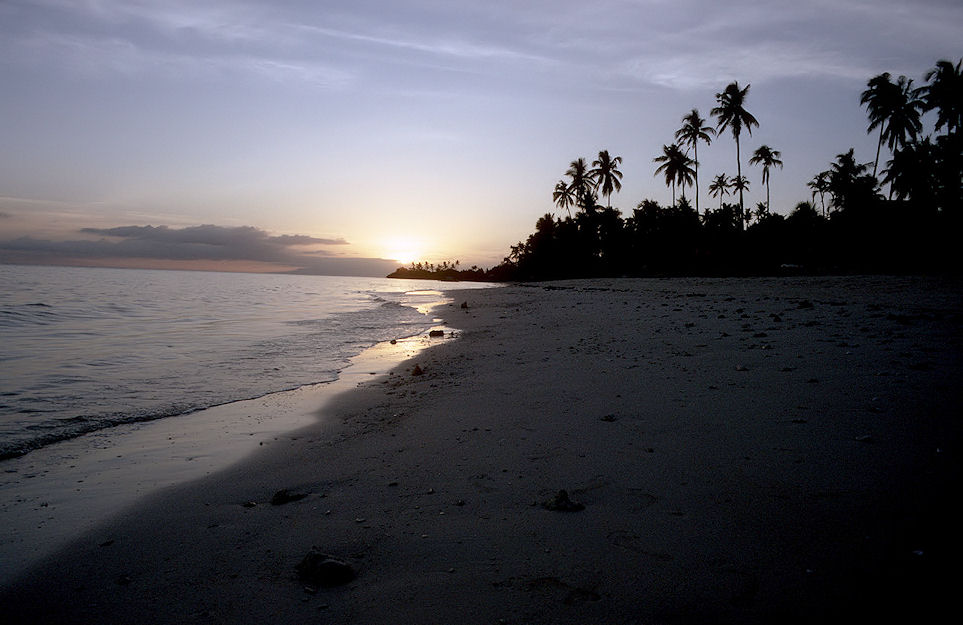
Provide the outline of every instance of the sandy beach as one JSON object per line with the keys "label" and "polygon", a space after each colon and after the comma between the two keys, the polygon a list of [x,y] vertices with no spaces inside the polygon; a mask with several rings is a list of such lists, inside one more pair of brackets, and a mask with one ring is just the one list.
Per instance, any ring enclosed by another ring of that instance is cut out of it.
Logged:
{"label": "sandy beach", "polygon": [[[431,347],[384,376],[374,376],[325,404],[318,422],[279,438],[228,469],[156,493],[65,545],[0,591],[5,623],[796,623],[922,621],[953,602],[962,547],[953,510],[960,485],[963,336],[963,285],[957,280],[905,277],[792,278],[570,281],[451,292],[454,302],[435,312],[459,337]],[[351,566],[352,580],[328,586],[297,567],[312,549]]]}

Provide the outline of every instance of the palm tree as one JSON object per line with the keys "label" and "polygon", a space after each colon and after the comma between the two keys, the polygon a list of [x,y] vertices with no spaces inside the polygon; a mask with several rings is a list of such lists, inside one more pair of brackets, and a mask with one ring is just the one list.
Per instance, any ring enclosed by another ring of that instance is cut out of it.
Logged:
{"label": "palm tree", "polygon": [[888,73],[884,73],[870,79],[867,84],[867,88],[861,95],[860,103],[866,105],[870,121],[868,133],[879,126],[880,132],[873,172],[874,178],[877,174],[881,148],[885,141],[892,154],[897,148],[905,146],[908,141],[914,141],[923,128],[919,117],[925,105],[924,100],[920,98],[921,90],[912,88],[913,81],[905,76],[899,76],[896,83],[892,82]]}
{"label": "palm tree", "polygon": [[594,180],[589,170],[584,158],[580,157],[570,163],[570,167],[565,174],[571,178],[569,189],[574,193],[577,206],[584,206],[588,204],[587,200],[592,188],[594,188]]}
{"label": "palm tree", "polygon": [[597,188],[600,189],[601,193],[608,198],[608,205],[611,206],[610,201],[613,190],[618,192],[621,188],[622,171],[617,170],[622,161],[622,156],[611,157],[606,149],[599,152],[598,157],[592,164],[593,168],[589,173],[594,178]]}
{"label": "palm tree", "polygon": [[[711,115],[717,118],[718,122],[717,126],[719,133],[730,127],[736,144],[737,158],[737,179],[741,179],[740,134],[744,126],[751,136],[752,125],[758,126],[758,120],[744,108],[745,100],[750,87],[748,84],[743,90],[739,88],[738,82],[735,81],[726,86],[723,92],[715,94],[719,105],[711,110]],[[744,218],[744,212],[743,189],[739,188],[740,224]]]}
{"label": "palm tree", "polygon": [[675,184],[679,181],[683,186],[683,196],[684,194],[684,185],[692,183],[694,172],[692,166],[693,160],[684,153],[677,144],[663,145],[663,154],[653,159],[654,162],[663,163],[655,170],[655,175],[663,173],[666,185],[672,188],[672,204],[675,205]]}
{"label": "palm tree", "polygon": [[[748,191],[750,186],[749,180],[744,176],[736,176],[731,180],[730,187],[735,190],[738,190],[741,198],[744,191]],[[740,208],[740,215],[738,216],[740,223],[740,228],[744,228],[744,223],[748,221],[749,215]]]}
{"label": "palm tree", "polygon": [[963,127],[963,82],[962,59],[955,66],[948,60],[943,59],[937,62],[935,67],[927,72],[924,77],[930,84],[921,88],[920,92],[923,97],[925,111],[939,109],[935,128],[938,132],[945,125],[948,134],[960,131]]}
{"label": "palm tree", "polygon": [[767,192],[766,208],[768,212],[770,208],[770,200],[769,169],[773,166],[783,167],[783,162],[780,160],[781,152],[777,150],[772,150],[768,145],[763,145],[756,149],[753,155],[749,160],[749,164],[761,164],[763,168],[762,181],[766,186]]}
{"label": "palm tree", "polygon": [[870,122],[867,129],[868,133],[879,127],[880,131],[875,162],[872,176],[876,176],[881,149],[884,139],[885,124],[894,106],[896,85],[891,81],[891,76],[887,71],[871,78],[867,83],[867,89],[861,93],[860,104],[866,106]]}
{"label": "palm tree", "polygon": [[696,203],[696,213],[699,214],[698,152],[697,152],[698,141],[705,141],[707,145],[711,144],[712,137],[716,134],[715,130],[710,126],[705,126],[705,119],[701,118],[697,109],[693,108],[690,113],[682,118],[683,125],[675,134],[675,138],[681,141],[683,145],[687,145],[693,147],[693,159],[695,175]]}
{"label": "palm tree", "polygon": [[553,194],[553,200],[559,208],[567,210],[570,217],[571,215],[570,207],[575,204],[575,196],[572,189],[564,181],[560,180],[556,185]]}
{"label": "palm tree", "polygon": [[900,200],[910,199],[919,205],[928,204],[935,208],[935,191],[939,184],[936,174],[937,168],[935,148],[928,136],[921,141],[911,143],[896,151],[884,170],[883,182],[890,184],[890,198],[894,195]]}
{"label": "palm tree", "polygon": [[826,170],[818,173],[813,178],[807,185],[812,191],[813,202],[815,202],[815,198],[817,194],[820,196],[820,200],[824,218],[826,215],[826,208],[824,194],[829,191],[829,185],[830,171]]}
{"label": "palm tree", "polygon": [[893,107],[890,113],[885,133],[887,145],[892,154],[897,148],[905,147],[909,141],[914,141],[922,130],[920,115],[925,103],[920,97],[920,90],[912,88],[913,80],[900,75],[895,87]]}
{"label": "palm tree", "polygon": [[720,211],[722,208],[723,197],[729,195],[729,189],[732,184],[727,175],[723,173],[716,176],[713,179],[710,183],[708,188],[711,197],[720,196]]}
{"label": "palm tree", "polygon": [[847,209],[865,202],[875,194],[875,177],[867,175],[869,163],[862,164],[856,162],[852,147],[848,152],[836,155],[836,162],[832,163],[829,171],[828,188],[832,196],[832,203],[838,209]]}

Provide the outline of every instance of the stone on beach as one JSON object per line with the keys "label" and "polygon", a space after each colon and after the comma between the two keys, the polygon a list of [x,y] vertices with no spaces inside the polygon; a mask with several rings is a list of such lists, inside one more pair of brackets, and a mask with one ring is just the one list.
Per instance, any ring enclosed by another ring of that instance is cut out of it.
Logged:
{"label": "stone on beach", "polygon": [[301,561],[296,567],[299,579],[303,582],[321,587],[330,587],[344,585],[354,580],[356,576],[355,570],[347,563],[333,556],[312,549]]}
{"label": "stone on beach", "polygon": [[273,505],[277,506],[300,500],[306,497],[308,493],[299,493],[293,492],[288,489],[281,489],[272,496],[270,503]]}
{"label": "stone on beach", "polygon": [[542,504],[545,509],[553,511],[571,512],[584,510],[585,505],[571,500],[566,490],[562,489],[557,492],[554,496]]}

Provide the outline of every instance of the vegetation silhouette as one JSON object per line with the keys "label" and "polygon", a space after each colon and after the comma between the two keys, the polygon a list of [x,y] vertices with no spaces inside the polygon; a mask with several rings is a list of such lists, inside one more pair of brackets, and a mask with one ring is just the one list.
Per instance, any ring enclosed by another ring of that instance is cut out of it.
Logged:
{"label": "vegetation silhouette", "polygon": [[[745,109],[744,105],[750,86],[740,89],[737,81],[733,81],[720,93],[716,94],[716,99],[719,105],[711,110],[711,114],[718,119],[718,131],[722,133],[727,127],[731,130],[736,146],[737,180],[742,179],[740,149],[740,134],[744,126],[751,136],[752,127],[760,125],[755,117]],[[740,215],[744,217],[743,187],[739,187],[739,201]],[[744,227],[741,220],[740,228]]]}
{"label": "vegetation silhouette", "polygon": [[693,165],[696,206],[696,212],[699,213],[699,208],[698,143],[703,140],[708,146],[717,132],[710,126],[704,125],[706,120],[701,117],[698,110],[694,108],[682,118],[683,126],[675,132],[675,138],[681,141],[685,145],[693,149],[692,161]]}
{"label": "vegetation silhouette", "polygon": [[[683,275],[775,275],[789,273],[922,272],[959,273],[963,265],[958,248],[963,230],[963,58],[955,64],[943,59],[923,75],[926,85],[914,89],[913,80],[901,75],[895,82],[887,72],[869,79],[859,101],[867,109],[869,133],[879,131],[876,160],[861,163],[853,148],[838,155],[806,184],[812,200],[800,202],[785,216],[770,210],[770,169],[783,166],[781,153],[764,144],[755,149],[748,163],[761,166],[767,200],[746,212],[743,198],[750,182],[741,172],[740,133],[760,124],[744,107],[749,88],[733,82],[715,96],[719,105],[710,111],[718,126],[712,130],[693,108],[674,135],[681,144],[663,145],[654,171],[672,190],[672,204],[666,207],[651,199],[641,199],[627,217],[611,205],[612,194],[621,191],[621,158],[601,149],[590,170],[585,158],[574,159],[551,195],[555,206],[568,214],[563,218],[546,213],[537,220],[534,233],[512,247],[502,263],[490,269],[460,269],[458,261],[437,266],[421,262],[398,270],[391,277],[500,281],[620,276]],[[729,129],[736,144],[736,175],[716,174],[708,185],[709,197],[719,198],[719,207],[699,212],[697,144]],[[685,186],[696,186],[696,209],[685,196]],[[925,134],[924,116],[935,112],[932,134]],[[879,169],[883,144],[892,155]],[[676,202],[675,185],[681,185],[681,198]],[[725,202],[738,191],[738,203]],[[599,193],[605,198],[606,207],[598,205]]]}

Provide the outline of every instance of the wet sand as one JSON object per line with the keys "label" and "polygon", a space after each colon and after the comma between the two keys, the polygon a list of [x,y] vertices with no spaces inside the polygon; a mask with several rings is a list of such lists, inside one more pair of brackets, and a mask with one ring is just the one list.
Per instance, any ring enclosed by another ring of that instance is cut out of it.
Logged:
{"label": "wet sand", "polygon": [[[838,622],[868,618],[925,617],[951,602],[961,548],[951,510],[959,493],[963,356],[963,286],[936,278],[847,277],[727,280],[625,280],[552,283],[453,293],[456,304],[437,312],[461,335],[325,404],[323,421],[276,440],[260,453],[226,470],[160,493],[80,537],[3,590],[0,603],[11,622],[303,623],[691,623]],[[328,588],[298,576],[296,566],[313,547],[348,563],[357,575],[351,582]],[[552,510],[562,488],[581,510]],[[281,489],[303,497],[276,506],[270,500]]]}

